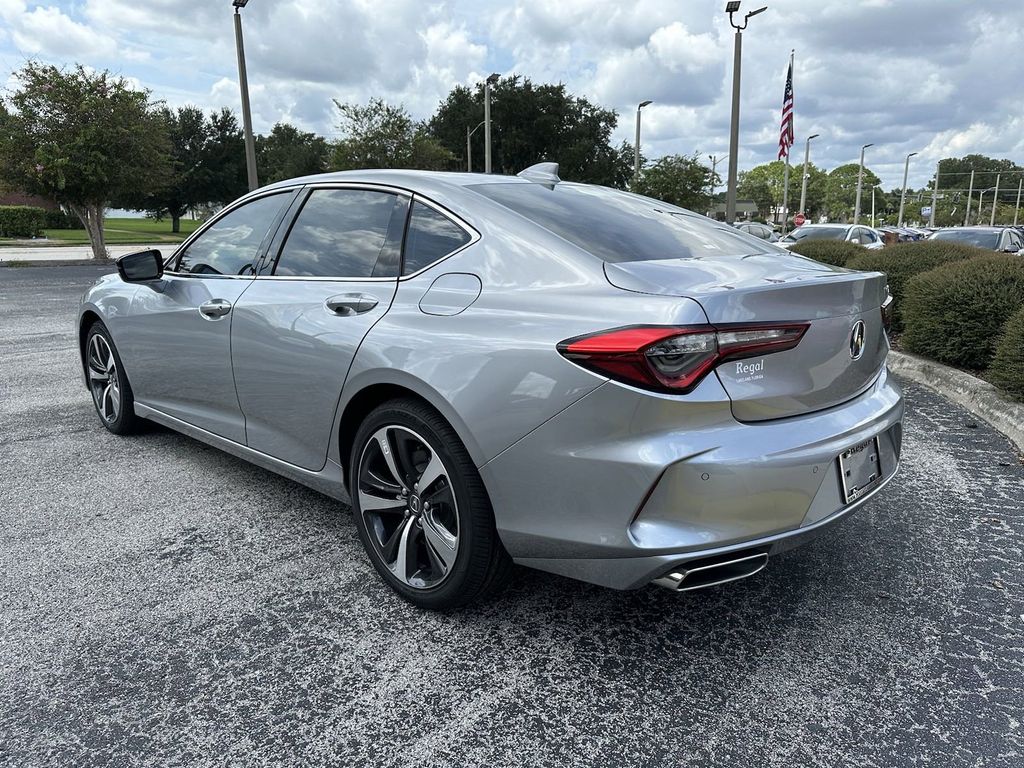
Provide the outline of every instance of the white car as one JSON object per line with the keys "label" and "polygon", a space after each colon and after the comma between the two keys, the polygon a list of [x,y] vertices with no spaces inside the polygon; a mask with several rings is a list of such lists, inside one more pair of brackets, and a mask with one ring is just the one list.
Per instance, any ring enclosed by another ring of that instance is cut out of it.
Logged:
{"label": "white car", "polygon": [[881,233],[876,229],[862,225],[832,224],[805,224],[782,238],[777,244],[784,248],[788,248],[796,243],[806,240],[839,240],[851,242],[861,245],[869,249],[881,249],[884,245],[884,239]]}

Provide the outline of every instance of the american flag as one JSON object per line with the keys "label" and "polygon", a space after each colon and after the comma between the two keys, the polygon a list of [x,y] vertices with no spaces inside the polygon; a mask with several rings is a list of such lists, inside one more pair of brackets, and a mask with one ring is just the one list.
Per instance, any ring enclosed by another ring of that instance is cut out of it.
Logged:
{"label": "american flag", "polygon": [[778,159],[788,159],[790,149],[794,143],[794,135],[793,112],[794,106],[793,83],[793,59],[791,55],[787,77],[781,118]]}

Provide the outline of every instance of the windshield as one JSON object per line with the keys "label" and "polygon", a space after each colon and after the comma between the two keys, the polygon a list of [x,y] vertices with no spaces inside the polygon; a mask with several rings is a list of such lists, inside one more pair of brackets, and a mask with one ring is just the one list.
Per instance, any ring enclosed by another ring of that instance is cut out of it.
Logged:
{"label": "windshield", "polygon": [[741,256],[778,252],[762,240],[729,226],[690,212],[684,212],[650,199],[601,187],[561,182],[552,188],[544,184],[502,182],[469,186],[476,192],[510,209],[609,263],[717,256]]}
{"label": "windshield", "polygon": [[838,227],[816,226],[814,227],[802,227],[795,230],[784,238],[786,242],[796,242],[802,240],[815,240],[822,239],[843,240],[846,236],[847,227]]}
{"label": "windshield", "polygon": [[1000,233],[996,232],[981,230],[961,229],[950,229],[940,231],[933,234],[931,239],[942,240],[953,240],[973,245],[992,250],[996,249]]}

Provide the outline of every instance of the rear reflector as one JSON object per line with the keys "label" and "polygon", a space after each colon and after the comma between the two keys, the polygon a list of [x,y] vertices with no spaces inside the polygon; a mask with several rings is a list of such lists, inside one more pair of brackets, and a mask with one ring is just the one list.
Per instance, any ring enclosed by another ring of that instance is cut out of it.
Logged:
{"label": "rear reflector", "polygon": [[585,368],[619,381],[650,390],[675,393],[688,393],[712,370],[723,361],[763,355],[790,349],[797,346],[810,323],[788,323],[767,325],[679,326],[634,326],[609,330],[570,339],[558,344],[558,350],[562,355]]}

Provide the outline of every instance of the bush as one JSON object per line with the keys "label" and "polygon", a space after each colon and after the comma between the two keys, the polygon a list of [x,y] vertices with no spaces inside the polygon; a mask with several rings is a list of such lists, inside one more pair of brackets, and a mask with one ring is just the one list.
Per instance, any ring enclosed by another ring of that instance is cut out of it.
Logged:
{"label": "bush", "polygon": [[1010,316],[1024,307],[1024,259],[1016,255],[991,254],[983,257],[949,263],[910,278],[906,286],[903,313],[906,328],[902,340],[907,349],[944,363],[976,370],[987,368],[992,360],[1000,331]]}
{"label": "bush", "polygon": [[1010,317],[1004,327],[1002,336],[998,342],[989,374],[991,382],[1017,399],[1024,400],[1024,307]]}
{"label": "bush", "polygon": [[42,208],[26,206],[0,206],[0,236],[7,237],[34,237],[41,234],[44,227],[47,212]]}
{"label": "bush", "polygon": [[892,315],[892,331],[895,335],[903,330],[903,306],[905,298],[905,286],[910,278],[920,273],[929,271],[944,264],[981,256],[992,255],[991,251],[959,243],[936,240],[897,243],[880,250],[862,251],[845,266],[851,269],[883,272],[887,275],[890,292],[894,299]]}
{"label": "bush", "polygon": [[47,210],[45,213],[45,229],[53,229],[64,230],[81,228],[81,224],[75,215],[68,214],[61,210]]}
{"label": "bush", "polygon": [[817,261],[840,267],[847,266],[847,262],[854,257],[864,252],[863,247],[852,242],[833,240],[805,240],[794,245],[789,249],[793,252]]}

